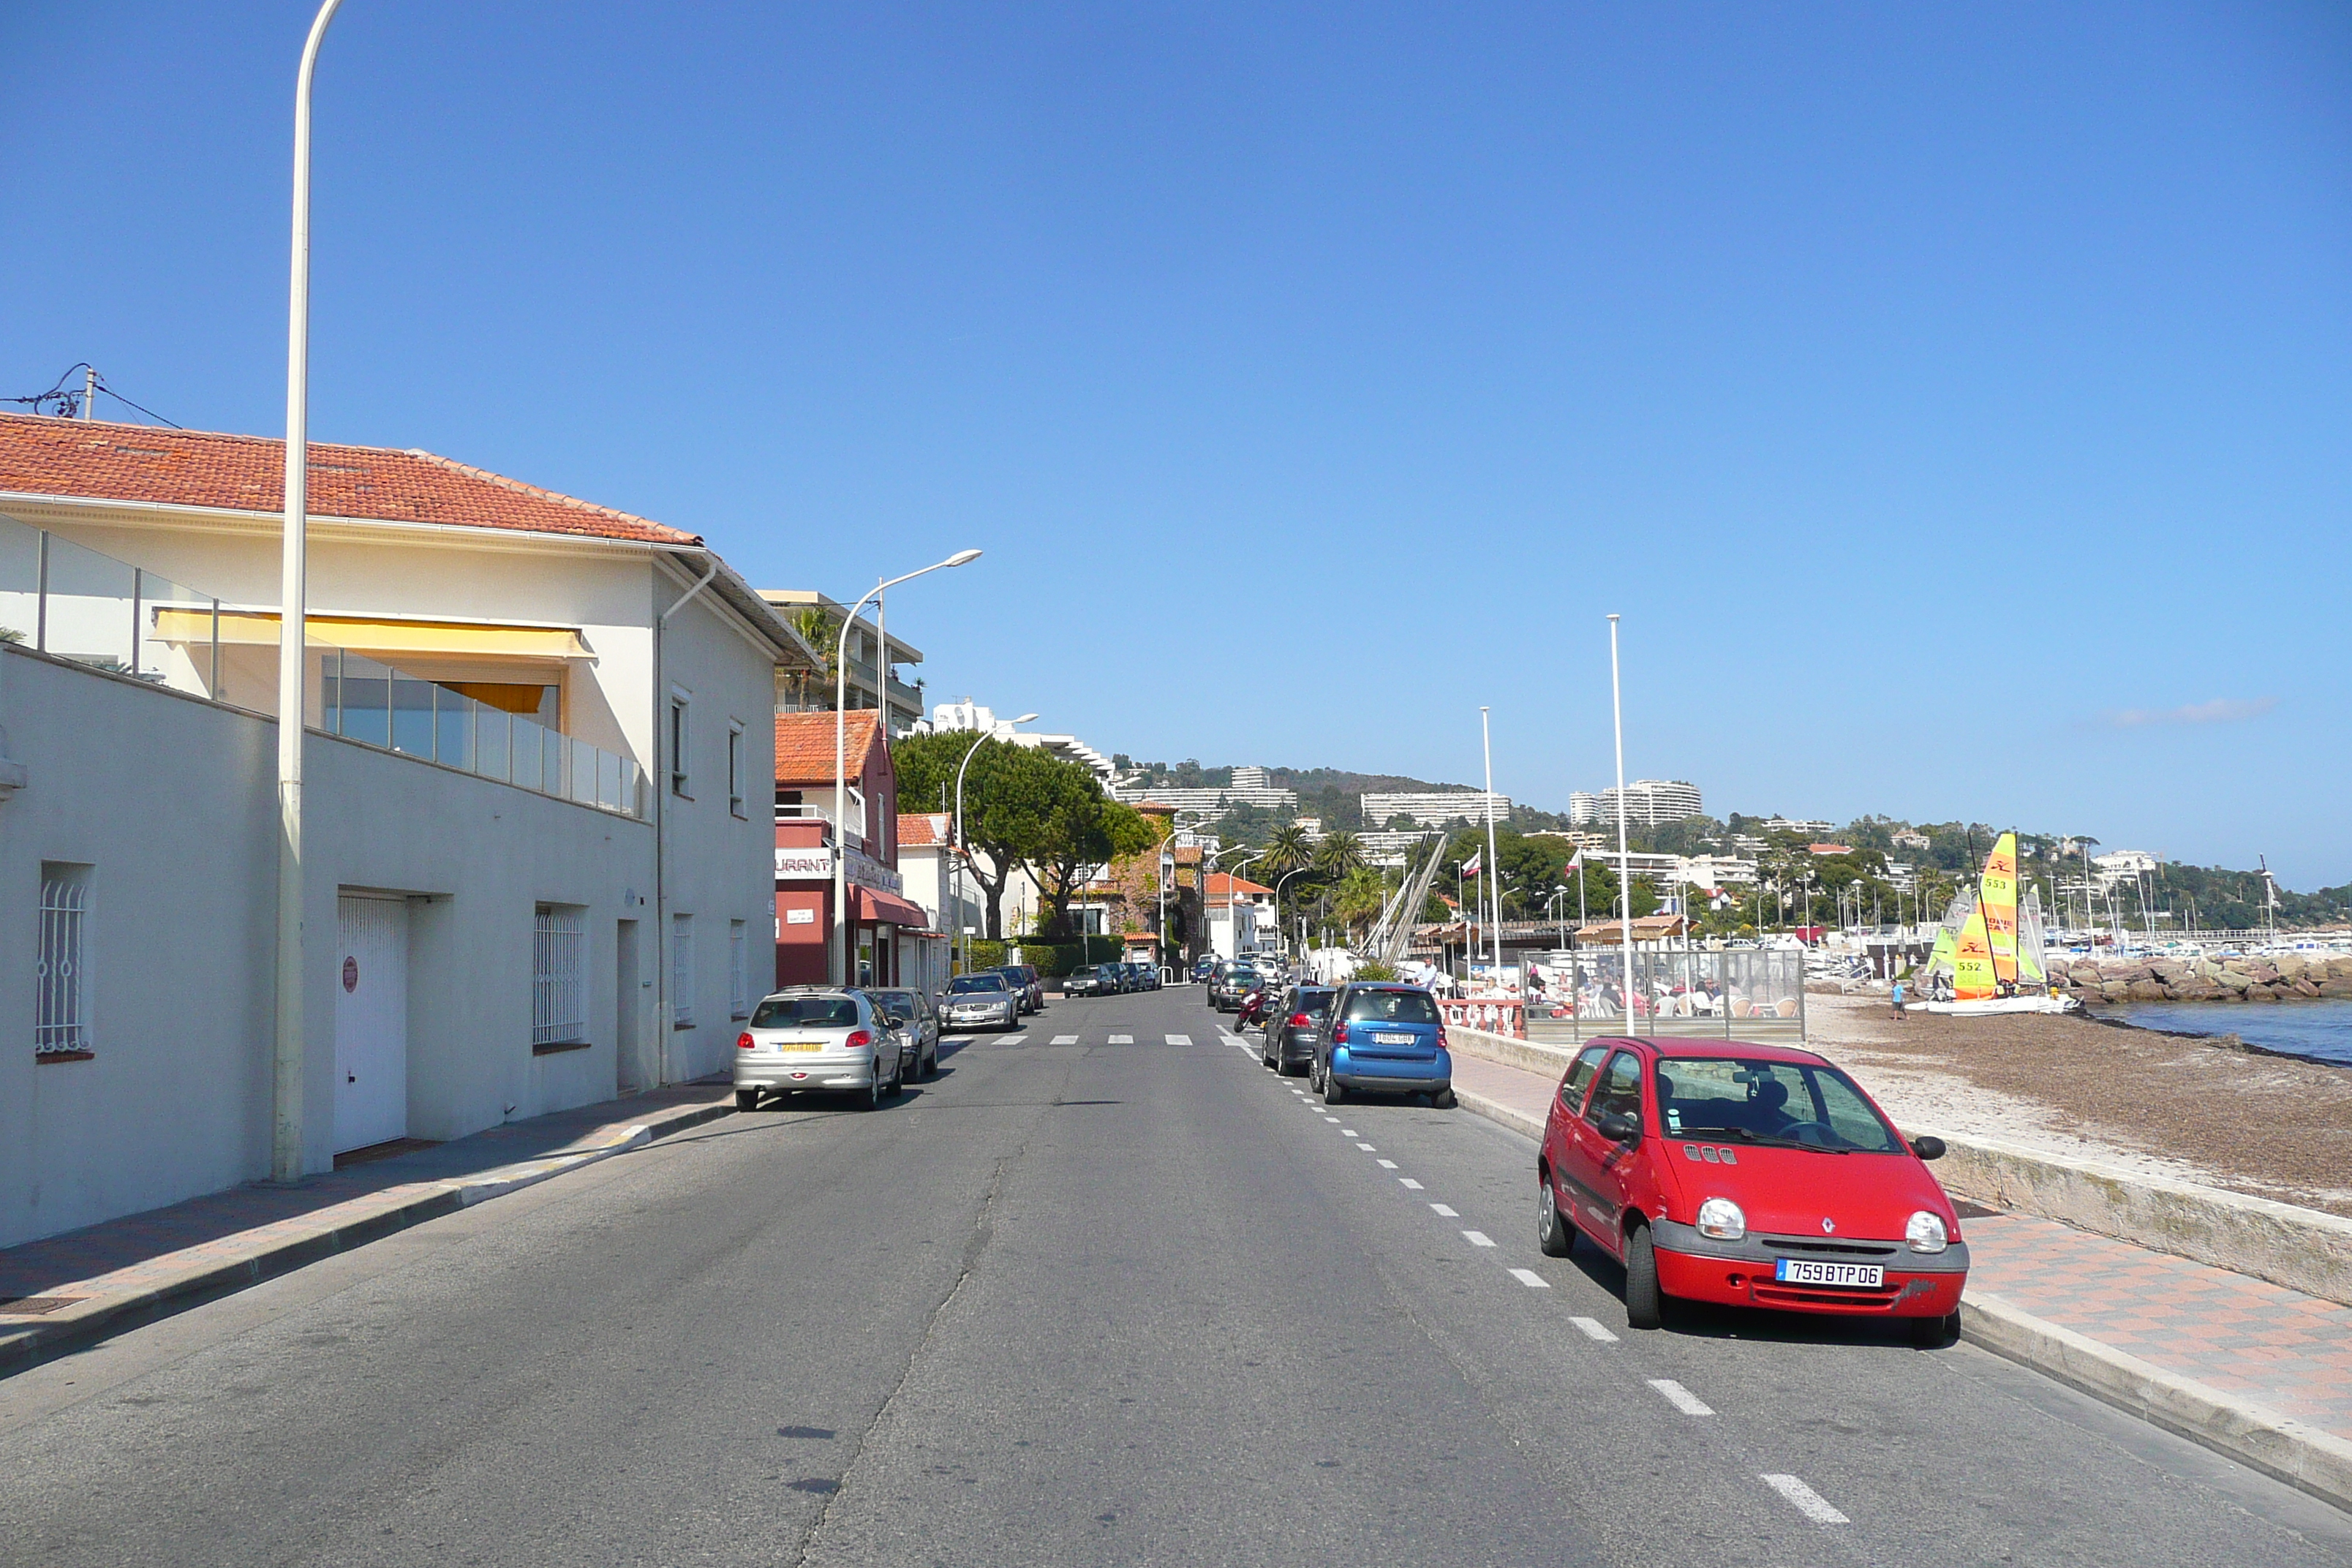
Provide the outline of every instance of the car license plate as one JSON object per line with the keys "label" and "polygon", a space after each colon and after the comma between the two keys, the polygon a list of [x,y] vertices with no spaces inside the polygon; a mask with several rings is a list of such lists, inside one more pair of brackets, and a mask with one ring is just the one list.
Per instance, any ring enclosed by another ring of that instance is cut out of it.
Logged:
{"label": "car license plate", "polygon": [[1382,1032],[1374,1034],[1373,1037],[1376,1043],[1391,1045],[1402,1045],[1414,1043],[1416,1037],[1410,1033],[1388,1033]]}
{"label": "car license plate", "polygon": [[1882,1288],[1884,1280],[1884,1266],[1851,1264],[1781,1258],[1776,1260],[1774,1279],[1783,1283],[1867,1289]]}
{"label": "car license plate", "polygon": [[794,1041],[793,1042],[775,1042],[773,1047],[778,1050],[787,1052],[815,1052],[824,1048],[823,1042],[808,1041]]}

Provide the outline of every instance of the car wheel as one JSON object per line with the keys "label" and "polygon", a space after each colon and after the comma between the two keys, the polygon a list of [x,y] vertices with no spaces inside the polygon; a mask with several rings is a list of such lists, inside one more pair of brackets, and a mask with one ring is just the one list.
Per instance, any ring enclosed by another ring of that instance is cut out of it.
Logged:
{"label": "car wheel", "polygon": [[1539,1248],[1544,1255],[1556,1258],[1569,1258],[1573,1252],[1575,1235],[1574,1228],[1559,1211],[1555,1189],[1548,1174],[1539,1172],[1538,1233]]}
{"label": "car wheel", "polygon": [[865,1089],[853,1091],[852,1109],[861,1112],[870,1111],[878,1108],[883,1099],[883,1083],[877,1072]]}
{"label": "car wheel", "polygon": [[1442,1110],[1452,1109],[1458,1103],[1451,1086],[1433,1093],[1430,1097],[1430,1102],[1433,1108]]}
{"label": "car wheel", "polygon": [[1657,1330],[1664,1325],[1666,1299],[1659,1285],[1654,1243],[1648,1226],[1638,1226],[1628,1239],[1624,1297],[1629,1328],[1639,1330]]}
{"label": "car wheel", "polygon": [[737,1089],[735,1092],[735,1106],[739,1112],[754,1110],[757,1107],[761,1092],[755,1089]]}
{"label": "car wheel", "polygon": [[1945,1317],[1914,1319],[1910,1321],[1910,1342],[1917,1348],[1927,1350],[1945,1348],[1958,1340],[1960,1331],[1960,1314],[1957,1311]]}
{"label": "car wheel", "polygon": [[1336,1105],[1343,1102],[1346,1097],[1346,1090],[1328,1069],[1324,1073],[1321,1087],[1321,1094],[1325,1105]]}

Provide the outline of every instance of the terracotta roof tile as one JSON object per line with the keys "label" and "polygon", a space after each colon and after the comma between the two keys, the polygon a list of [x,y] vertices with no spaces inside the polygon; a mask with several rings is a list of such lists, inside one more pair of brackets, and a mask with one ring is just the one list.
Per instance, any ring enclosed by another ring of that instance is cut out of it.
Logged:
{"label": "terracotta roof tile", "polygon": [[[831,786],[834,778],[835,715],[829,711],[780,713],[775,716],[775,784],[786,787]],[[844,750],[847,775],[852,781],[862,777],[869,753],[877,744],[877,711],[861,709],[845,713]]]}
{"label": "terracotta roof tile", "polygon": [[[283,439],[0,413],[0,491],[273,513],[283,506]],[[439,524],[603,538],[678,546],[700,546],[700,536],[527,484],[426,452],[311,442],[310,448],[310,505],[312,517]]]}
{"label": "terracotta roof tile", "polygon": [[940,847],[950,843],[950,815],[946,813],[925,813],[921,814],[900,814],[898,818],[898,842],[901,850]]}
{"label": "terracotta roof tile", "polygon": [[1237,890],[1244,896],[1271,893],[1273,889],[1228,873],[1212,871],[1208,879],[1208,892],[1212,899],[1229,898]]}

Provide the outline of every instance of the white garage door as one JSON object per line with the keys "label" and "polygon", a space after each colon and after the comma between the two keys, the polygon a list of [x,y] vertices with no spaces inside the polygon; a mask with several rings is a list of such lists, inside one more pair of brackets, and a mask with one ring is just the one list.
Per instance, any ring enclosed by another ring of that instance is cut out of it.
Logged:
{"label": "white garage door", "polygon": [[340,954],[336,981],[336,1037],[335,1152],[339,1153],[406,1136],[408,910],[404,900],[346,897],[339,900]]}

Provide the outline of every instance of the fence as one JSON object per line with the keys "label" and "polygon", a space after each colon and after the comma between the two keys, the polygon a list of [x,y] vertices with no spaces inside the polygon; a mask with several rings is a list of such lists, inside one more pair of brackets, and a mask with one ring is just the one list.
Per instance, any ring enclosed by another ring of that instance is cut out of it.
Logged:
{"label": "fence", "polygon": [[[0,517],[0,639],[267,717],[277,716],[277,608],[236,605],[9,518]],[[329,733],[558,797],[636,817],[646,816],[646,782],[636,763],[520,714],[478,701],[446,685],[402,671],[313,636],[309,637],[308,723]]]}
{"label": "fence", "polygon": [[[1792,949],[1706,950],[1637,949],[1633,957],[1633,1032],[1640,1035],[1801,1039],[1805,1037],[1804,952]],[[1591,949],[1553,952],[1538,963],[1543,995],[1529,997],[1528,1036],[1537,1040],[1559,1041],[1626,1032],[1625,955],[1622,952]]]}
{"label": "fence", "polygon": [[1528,1039],[1527,1005],[1518,999],[1496,997],[1439,997],[1437,1002],[1444,1023],[1450,1026],[1470,1028],[1518,1039]]}

